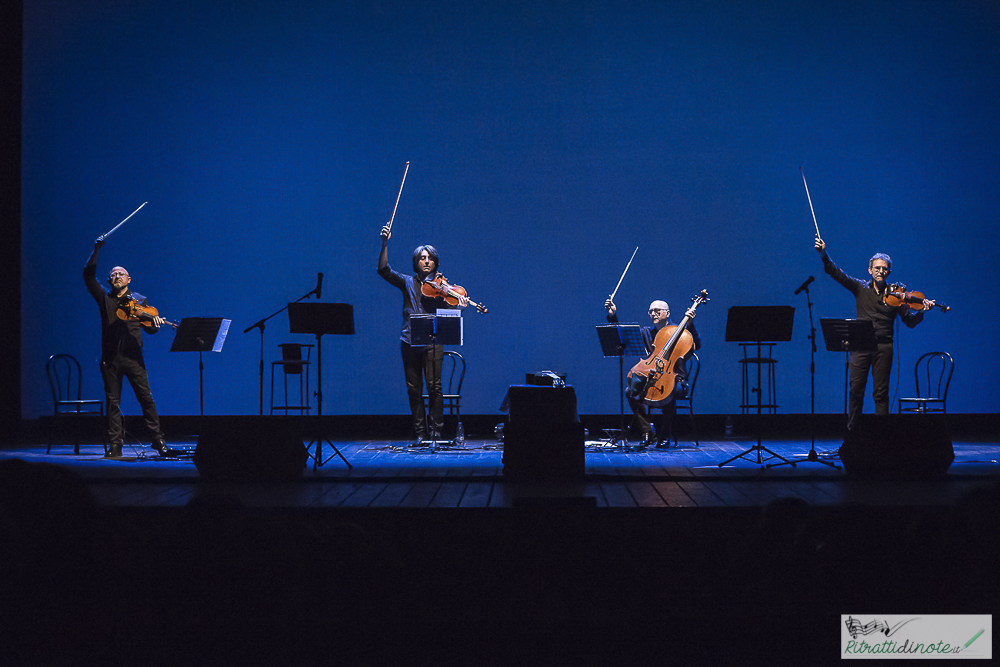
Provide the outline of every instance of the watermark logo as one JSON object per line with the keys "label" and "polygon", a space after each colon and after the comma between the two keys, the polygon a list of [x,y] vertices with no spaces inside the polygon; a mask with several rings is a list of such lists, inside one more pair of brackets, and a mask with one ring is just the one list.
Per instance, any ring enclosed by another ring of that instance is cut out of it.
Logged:
{"label": "watermark logo", "polygon": [[846,659],[891,659],[895,658],[916,659],[992,659],[992,615],[899,615],[853,614],[841,616],[841,658]]}

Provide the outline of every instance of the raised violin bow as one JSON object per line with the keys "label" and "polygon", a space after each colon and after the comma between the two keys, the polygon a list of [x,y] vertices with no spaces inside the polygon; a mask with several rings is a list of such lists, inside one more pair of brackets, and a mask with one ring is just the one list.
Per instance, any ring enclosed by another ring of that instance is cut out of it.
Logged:
{"label": "raised violin bow", "polygon": [[814,222],[816,233],[816,237],[821,240],[821,236],[818,227],[814,210],[805,176],[801,166],[800,167],[800,172],[801,172],[810,208]]}
{"label": "raised violin bow", "polygon": [[638,246],[637,246],[625,268],[612,294],[610,295],[609,300],[613,301],[614,297],[616,294],[624,278],[627,273],[634,258],[638,250]]}
{"label": "raised violin bow", "polygon": [[391,233],[391,229],[396,211],[401,195],[402,190],[404,185],[410,162],[407,160],[405,167],[403,176],[401,184],[390,220],[388,223],[388,229]]}
{"label": "raised violin bow", "polygon": [[106,233],[98,237],[97,242],[102,242],[116,230],[120,227],[133,216],[149,202],[144,202],[134,211],[117,225]]}

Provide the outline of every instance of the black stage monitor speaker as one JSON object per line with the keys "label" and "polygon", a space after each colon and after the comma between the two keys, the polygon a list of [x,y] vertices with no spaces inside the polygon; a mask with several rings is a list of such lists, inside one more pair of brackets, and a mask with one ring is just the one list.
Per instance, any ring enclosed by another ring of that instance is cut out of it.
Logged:
{"label": "black stage monitor speaker", "polygon": [[503,475],[511,479],[578,479],[584,476],[584,429],[578,418],[575,392],[572,386],[552,387],[511,385],[505,400],[509,418],[504,433]]}
{"label": "black stage monitor speaker", "polygon": [[544,386],[551,387],[560,384],[564,386],[566,383],[566,373],[562,372],[546,371],[540,371],[525,374],[525,385]]}
{"label": "black stage monitor speaker", "polygon": [[845,470],[848,474],[886,477],[893,476],[933,476],[945,474],[954,459],[954,451],[944,415],[891,414],[883,416],[860,415],[856,424],[848,433],[839,451]]}
{"label": "black stage monitor speaker", "polygon": [[293,479],[301,475],[306,465],[307,457],[299,418],[269,417],[240,417],[213,421],[203,427],[193,459],[200,476],[209,481],[277,481]]}

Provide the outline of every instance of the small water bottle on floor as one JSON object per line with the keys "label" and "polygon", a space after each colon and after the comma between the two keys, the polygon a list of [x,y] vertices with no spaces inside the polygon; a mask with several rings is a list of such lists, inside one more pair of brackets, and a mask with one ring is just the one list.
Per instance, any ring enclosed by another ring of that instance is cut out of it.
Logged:
{"label": "small water bottle on floor", "polygon": [[457,425],[455,440],[455,444],[460,446],[465,444],[465,436],[463,424],[460,420]]}

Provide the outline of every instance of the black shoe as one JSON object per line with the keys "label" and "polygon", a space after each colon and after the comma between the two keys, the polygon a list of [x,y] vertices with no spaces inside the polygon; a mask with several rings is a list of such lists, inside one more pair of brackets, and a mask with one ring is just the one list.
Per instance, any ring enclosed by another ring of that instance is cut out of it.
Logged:
{"label": "black shoe", "polygon": [[106,458],[122,458],[122,444],[118,443],[112,443],[109,447],[104,456]]}
{"label": "black shoe", "polygon": [[154,440],[151,445],[152,449],[158,452],[161,457],[165,457],[169,455],[169,450],[165,442],[162,437]]}
{"label": "black shoe", "polygon": [[655,434],[652,432],[648,432],[643,434],[642,439],[641,437],[640,445],[644,447],[654,446],[657,444]]}

